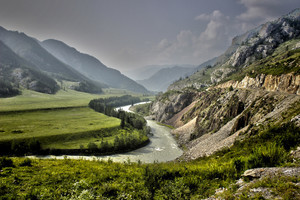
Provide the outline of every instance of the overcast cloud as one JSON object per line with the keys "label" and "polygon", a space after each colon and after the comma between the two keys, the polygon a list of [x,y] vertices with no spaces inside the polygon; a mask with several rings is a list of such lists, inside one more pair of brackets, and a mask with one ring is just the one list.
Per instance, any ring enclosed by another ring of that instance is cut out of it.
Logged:
{"label": "overcast cloud", "polygon": [[0,25],[7,29],[21,31],[40,40],[52,38],[61,40],[83,52],[88,53],[96,57],[108,66],[123,71],[152,64],[192,64],[197,65],[224,52],[230,44],[233,37],[269,20],[273,20],[287,13],[300,6],[299,0],[209,0],[163,0],[90,0],[86,1],[76,0],[28,0],[24,1],[14,0],[0,0]]}

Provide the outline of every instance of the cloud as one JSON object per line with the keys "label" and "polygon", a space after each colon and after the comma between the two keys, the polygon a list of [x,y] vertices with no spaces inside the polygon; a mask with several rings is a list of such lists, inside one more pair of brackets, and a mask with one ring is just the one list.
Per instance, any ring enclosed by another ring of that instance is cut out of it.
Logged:
{"label": "cloud", "polygon": [[157,50],[156,53],[158,54],[157,58],[158,62],[169,63],[187,63],[200,64],[205,61],[211,58],[219,55],[229,46],[230,30],[230,17],[225,15],[219,10],[216,10],[211,13],[207,14],[202,14],[195,17],[195,20],[203,21],[200,23],[206,23],[205,29],[199,34],[197,34],[189,30],[183,30],[178,33],[175,40],[171,41],[166,39],[161,40],[157,45],[155,49]]}
{"label": "cloud", "polygon": [[171,44],[167,39],[162,39],[164,40],[161,40],[157,46],[158,49],[164,49],[168,48]]}
{"label": "cloud", "polygon": [[286,14],[286,13],[291,11],[291,8],[295,8],[299,7],[299,1],[297,0],[245,0],[239,0],[239,3],[245,6],[246,10],[247,11],[235,17],[239,20],[244,22],[261,23],[275,19],[280,15]]}
{"label": "cloud", "polygon": [[201,15],[195,17],[195,20],[200,20],[204,21],[217,20],[224,16],[221,11],[217,10],[215,10],[210,14],[204,14],[206,13],[200,14]]}
{"label": "cloud", "polygon": [[206,27],[199,33],[188,30],[181,30],[173,40],[169,39],[163,39],[157,43],[157,44],[149,55],[149,62],[161,64],[171,64],[175,63],[180,64],[186,63],[195,64],[200,64],[210,59],[223,53],[230,45],[232,38],[249,30],[267,21],[273,20],[291,11],[291,7],[297,8],[298,4],[298,0],[236,0],[246,8],[243,12],[235,16],[230,17],[219,10],[215,10],[210,13],[203,13],[195,17],[194,20],[199,23],[199,27]]}
{"label": "cloud", "polygon": [[252,21],[269,20],[277,16],[278,14],[278,10],[280,10],[280,6],[286,3],[284,2],[286,1],[278,0],[250,0],[252,1],[246,0],[240,0],[240,3],[244,5],[246,8],[246,12],[245,12],[240,15],[236,18],[242,21]]}

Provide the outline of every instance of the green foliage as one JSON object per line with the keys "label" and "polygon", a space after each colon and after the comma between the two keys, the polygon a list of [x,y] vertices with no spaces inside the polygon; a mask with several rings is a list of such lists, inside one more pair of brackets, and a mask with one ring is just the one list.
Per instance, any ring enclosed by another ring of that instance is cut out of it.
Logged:
{"label": "green foliage", "polygon": [[[11,149],[17,154],[29,149],[33,154],[41,148],[56,148],[60,143],[73,141],[74,143],[67,148],[77,148],[79,144],[74,141],[84,139],[95,139],[94,136],[100,134],[106,137],[114,135],[114,132],[109,133],[110,131],[114,131],[120,125],[120,120],[100,114],[88,108],[62,108],[60,109],[39,110],[23,112],[23,111],[18,112],[0,113],[0,123],[3,124],[1,127],[5,134],[0,134],[0,142],[12,143]],[[89,141],[84,142],[88,145]],[[18,134],[14,133],[18,130]],[[1,145],[0,149],[2,149]]]}
{"label": "green foliage", "polygon": [[300,144],[300,128],[298,127],[293,123],[287,123],[280,126],[273,126],[268,129],[262,133],[261,134],[261,138],[265,140],[272,140],[284,147],[284,149],[288,151],[292,148]]}
{"label": "green foliage", "polygon": [[[120,125],[123,129],[127,126],[135,128],[141,130],[145,125],[146,127],[146,121],[143,117],[138,115],[139,114],[125,112],[121,110],[116,111],[113,106],[122,106],[130,104],[127,102],[130,102],[135,103],[140,101],[141,100],[137,97],[133,97],[129,95],[124,95],[126,96],[117,97],[113,97],[106,99],[95,99],[90,101],[89,106],[90,107],[96,111],[104,114],[110,116],[115,117],[121,119],[121,123]],[[111,100],[111,102],[109,101],[107,100]]]}
{"label": "green foliage", "polygon": [[[282,174],[275,174],[271,176],[273,177],[266,177],[249,184],[240,191],[237,195],[233,196],[232,194],[236,192],[232,188],[230,192],[227,192],[226,196],[221,196],[227,199],[249,199],[248,195],[253,188],[263,188],[267,189],[271,191],[273,196],[282,197],[277,199],[291,200],[294,199],[299,199],[300,197],[300,187],[296,183],[300,181],[299,175],[298,177],[288,176],[282,176]],[[258,199],[254,197],[250,199]]]}
{"label": "green foliage", "polygon": [[41,145],[39,141],[34,138],[31,138],[27,140],[12,140],[11,145],[11,153],[13,153],[15,155],[34,154],[38,154],[41,150]]}
{"label": "green foliage", "polygon": [[0,98],[3,97],[9,97],[21,94],[21,93],[18,88],[13,87],[11,83],[7,82],[3,81],[5,80],[0,80]]}
{"label": "green foliage", "polygon": [[100,87],[95,85],[91,83],[86,81],[83,81],[79,83],[79,85],[74,88],[77,91],[86,92],[88,93],[99,94],[103,92],[101,88]]}
{"label": "green foliage", "polygon": [[[11,158],[17,167],[2,171],[0,178],[0,198],[7,198],[20,199],[28,197],[44,199],[132,199],[204,199],[214,194],[216,189],[226,187],[235,182],[243,172],[251,167],[277,166],[281,166],[288,161],[288,150],[300,144],[298,143],[289,143],[293,145],[286,149],[278,141],[283,141],[285,137],[282,133],[281,130],[289,130],[290,134],[286,136],[288,138],[292,138],[298,134],[298,129],[289,123],[284,125],[274,125],[264,130],[260,130],[254,135],[241,141],[237,141],[231,148],[224,149],[211,156],[188,162],[174,162],[147,164],[126,162],[122,164],[109,161],[61,160],[37,160],[31,163],[32,167],[28,168],[20,165],[24,159],[22,158]],[[259,186],[271,188],[276,194],[281,196],[285,199],[297,199],[299,186],[294,185],[300,180],[282,177],[280,175],[275,179],[259,180],[252,188],[261,187]],[[125,133],[113,139],[114,145],[123,146],[128,140]],[[233,194],[237,188],[233,186],[224,193],[226,199],[234,199]],[[111,143],[103,141],[97,145],[98,149],[104,148],[115,150]],[[248,199],[247,195],[251,188],[245,187],[242,192],[237,198],[242,199]],[[127,136],[129,139],[129,132]]]}
{"label": "green foliage", "polygon": [[247,160],[247,164],[246,164],[248,169],[252,168],[267,167],[279,166],[279,165],[284,163],[287,159],[287,153],[283,147],[279,146],[275,143],[267,143],[267,144],[255,148],[253,153],[251,154]]}
{"label": "green foliage", "polygon": [[14,165],[12,159],[5,157],[1,157],[0,160],[0,169],[1,169],[5,167],[13,167]]}
{"label": "green foliage", "polygon": [[94,142],[90,142],[88,145],[88,149],[90,150],[94,150],[98,148],[96,144]]}
{"label": "green foliage", "polygon": [[122,95],[124,96],[116,97],[102,98],[91,100],[89,103],[89,107],[90,107],[97,111],[102,113],[105,112],[105,108],[108,107],[118,107],[132,104],[136,103],[141,102],[141,99],[138,97],[134,97],[130,95]]}
{"label": "green foliage", "polygon": [[21,162],[19,165],[20,166],[24,166],[22,167],[26,166],[31,167],[32,165],[32,160],[28,158],[26,158],[22,161]]}
{"label": "green foliage", "polygon": [[130,109],[136,113],[137,113],[143,116],[147,116],[150,115],[150,111],[152,103],[144,103],[146,104],[141,104],[132,106]]}
{"label": "green foliage", "polygon": [[[99,94],[92,94],[80,92],[74,90],[68,89],[60,90],[54,95],[45,94],[33,91],[27,90],[22,90],[22,95],[17,96],[9,98],[0,98],[0,112],[12,111],[31,110],[45,109],[56,108],[78,107],[87,106],[89,102],[93,99],[100,98],[107,98],[113,96],[121,96],[125,94],[128,94],[137,96],[137,94],[123,90],[113,89],[104,89],[105,93]],[[69,87],[75,82],[62,81],[64,87]],[[140,98],[144,98],[147,96],[139,95]]]}

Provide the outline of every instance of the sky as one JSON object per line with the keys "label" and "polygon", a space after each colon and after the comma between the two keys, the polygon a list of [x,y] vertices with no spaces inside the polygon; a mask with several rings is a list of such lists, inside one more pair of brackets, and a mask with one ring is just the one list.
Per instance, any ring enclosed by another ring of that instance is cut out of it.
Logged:
{"label": "sky", "polygon": [[48,39],[55,39],[60,40],[82,52],[87,53],[97,58],[108,67],[114,68],[123,72],[149,65],[182,64],[189,64],[198,65],[212,58],[221,54],[230,46],[232,38],[249,30],[267,21],[273,20],[295,9],[300,7],[300,0],[83,0],[0,0],[0,26],[10,30],[16,30],[36,38],[41,41]]}

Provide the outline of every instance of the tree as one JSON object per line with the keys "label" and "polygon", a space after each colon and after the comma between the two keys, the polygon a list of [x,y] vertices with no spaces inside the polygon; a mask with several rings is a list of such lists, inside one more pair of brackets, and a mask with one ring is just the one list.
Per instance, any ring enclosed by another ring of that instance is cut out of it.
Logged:
{"label": "tree", "polygon": [[98,148],[96,144],[94,142],[90,142],[88,145],[88,149],[93,151],[97,149]]}

